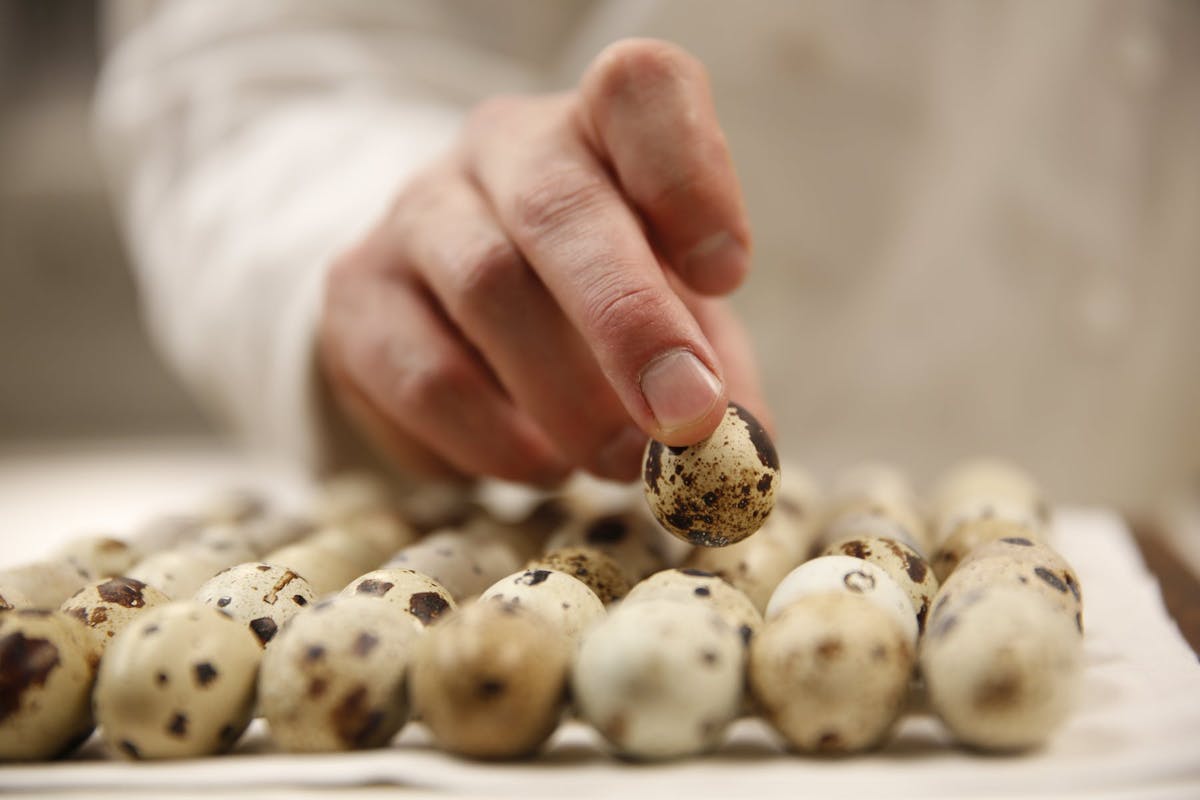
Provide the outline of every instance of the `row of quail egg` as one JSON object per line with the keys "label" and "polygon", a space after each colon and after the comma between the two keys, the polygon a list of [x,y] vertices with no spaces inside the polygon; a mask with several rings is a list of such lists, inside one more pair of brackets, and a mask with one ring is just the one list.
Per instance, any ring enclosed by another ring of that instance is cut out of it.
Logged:
{"label": "row of quail egg", "polygon": [[385,747],[409,719],[419,719],[446,751],[472,758],[520,758],[536,754],[568,714],[584,720],[623,758],[654,760],[694,756],[719,747],[731,722],[758,714],[798,753],[852,753],[880,747],[913,707],[929,706],[958,741],[983,750],[1021,750],[1044,743],[1068,716],[1080,666],[1082,619],[1078,579],[1046,542],[1049,512],[1035,483],[1022,470],[997,462],[971,462],[949,471],[923,503],[897,469],[865,464],[838,475],[826,492],[791,462],[782,468],[767,436],[749,414],[733,407],[716,435],[692,448],[647,447],[644,484],[600,501],[584,490],[549,497],[519,519],[500,519],[477,505],[431,500],[423,512],[400,515],[383,484],[363,476],[345,476],[325,484],[307,518],[276,514],[250,492],[225,495],[198,514],[156,519],[123,541],[109,536],[76,540],[48,561],[0,574],[0,626],[5,673],[0,702],[0,760],[30,760],[66,755],[98,725],[111,753],[137,759],[201,756],[231,750],[254,716],[263,716],[276,746],[299,753]]}

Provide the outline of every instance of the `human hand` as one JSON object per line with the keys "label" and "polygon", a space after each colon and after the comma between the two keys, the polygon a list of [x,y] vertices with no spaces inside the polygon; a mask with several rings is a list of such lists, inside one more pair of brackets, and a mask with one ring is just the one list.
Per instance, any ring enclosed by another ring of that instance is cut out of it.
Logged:
{"label": "human hand", "polygon": [[336,400],[362,433],[405,472],[437,478],[483,475],[543,485],[555,484],[577,466],[613,479],[633,479],[647,435],[674,446],[695,443],[715,430],[731,395],[769,425],[748,340],[720,296],[738,287],[749,267],[749,226],[728,148],[717,120],[705,70],[697,60],[673,45],[651,40],[627,40],[608,47],[590,65],[577,89],[564,94],[496,97],[474,109],[453,151],[412,179],[378,225],[332,267],[327,283],[319,343],[322,367]]}

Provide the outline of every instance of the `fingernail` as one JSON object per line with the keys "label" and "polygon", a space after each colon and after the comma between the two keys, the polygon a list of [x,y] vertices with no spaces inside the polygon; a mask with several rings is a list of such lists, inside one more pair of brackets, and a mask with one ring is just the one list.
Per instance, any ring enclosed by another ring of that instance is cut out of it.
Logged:
{"label": "fingernail", "polygon": [[598,451],[594,459],[590,470],[598,477],[619,480],[631,480],[637,477],[640,470],[640,461],[648,436],[637,427],[629,426],[619,433]]}
{"label": "fingernail", "polygon": [[640,383],[643,394],[660,428],[667,432],[683,427],[705,416],[717,401],[722,389],[720,381],[695,355],[685,349],[671,351],[651,362],[643,371]]}
{"label": "fingernail", "polygon": [[683,268],[684,274],[691,280],[699,282],[711,282],[715,280],[727,280],[729,275],[740,275],[744,270],[748,256],[746,248],[728,231],[722,231],[706,238],[693,248],[684,259]]}

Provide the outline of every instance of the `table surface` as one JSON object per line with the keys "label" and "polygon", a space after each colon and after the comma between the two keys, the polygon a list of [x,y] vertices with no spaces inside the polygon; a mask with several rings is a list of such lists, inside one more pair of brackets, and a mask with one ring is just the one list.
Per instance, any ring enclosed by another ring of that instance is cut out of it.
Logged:
{"label": "table surface", "polygon": [[[665,795],[795,797],[798,786],[809,796],[1200,798],[1200,669],[1194,653],[1200,641],[1200,587],[1158,530],[1140,523],[1133,538],[1118,516],[1103,511],[1066,509],[1060,513],[1053,543],[1075,565],[1085,589],[1087,666],[1079,709],[1051,744],[1037,753],[1011,759],[975,754],[951,746],[936,720],[924,712],[907,716],[889,747],[866,756],[834,761],[788,757],[760,720],[738,721],[724,747],[713,756],[665,765],[633,766],[607,758],[594,733],[576,722],[563,725],[541,758],[530,764],[493,765],[458,761],[435,751],[419,725],[410,725],[391,749],[367,753],[298,757],[273,752],[259,722],[232,756],[166,764],[128,764],[100,759],[95,741],[71,760],[52,765],[0,766],[0,791],[39,791],[38,797],[127,797],[134,785],[149,795],[295,797],[299,789],[322,796],[373,795],[403,785],[406,798],[449,790],[457,796]],[[56,539],[103,529],[120,531],[153,513],[188,508],[220,487],[254,485],[293,506],[306,495],[304,480],[273,465],[239,459],[207,444],[169,442],[6,454],[0,458],[0,566],[45,556]],[[1180,627],[1163,610],[1164,600]]]}

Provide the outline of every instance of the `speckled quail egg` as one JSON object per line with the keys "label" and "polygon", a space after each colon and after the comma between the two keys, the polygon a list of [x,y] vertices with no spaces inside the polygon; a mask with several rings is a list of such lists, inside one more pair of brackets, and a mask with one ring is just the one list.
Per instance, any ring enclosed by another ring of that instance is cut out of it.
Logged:
{"label": "speckled quail egg", "polygon": [[711,436],[691,446],[675,447],[653,440],[648,443],[644,458],[644,485],[646,498],[655,518],[669,531],[681,539],[694,545],[720,547],[740,541],[758,530],[773,509],[780,476],[780,463],[773,444],[762,425],[742,407],[731,403],[721,423]]}
{"label": "speckled quail egg", "polygon": [[710,751],[720,744],[726,728],[741,710],[744,681],[744,648],[741,635],[713,608],[702,604],[665,600],[649,600],[638,603],[623,602],[587,634],[576,660],[572,678],[572,690],[577,710],[622,756],[647,760],[678,758]]}
{"label": "speckled quail egg", "polygon": [[[1083,631],[1082,610],[1082,596],[1079,580],[1067,562],[1048,547],[1017,537],[983,546],[980,550],[990,550],[991,554],[973,555],[947,578],[935,602],[943,604],[953,601],[954,596],[995,585],[1008,585],[1043,595],[1052,607],[1074,621],[1079,632]],[[1005,543],[1015,541],[1031,542],[1027,547]],[[1019,551],[1025,551],[1014,557],[1011,552],[1014,547]]]}
{"label": "speckled quail egg", "polygon": [[498,581],[481,594],[480,600],[518,605],[536,614],[577,647],[585,631],[605,616],[605,608],[597,596],[581,581],[565,573],[544,569],[532,569],[519,571]]}
{"label": "speckled quail egg", "polygon": [[91,579],[83,570],[65,561],[40,561],[0,570],[0,590],[25,599],[24,606],[33,608],[57,609],[63,602],[86,584]]}
{"label": "speckled quail egg", "polygon": [[905,706],[915,654],[911,641],[894,617],[862,595],[840,592],[804,596],[767,622],[750,646],[749,684],[764,716],[795,751],[836,755],[872,748],[884,741]]}
{"label": "speckled quail egg", "polygon": [[434,579],[410,569],[386,568],[370,572],[355,579],[342,590],[341,595],[375,598],[394,604],[412,617],[423,626],[431,625],[456,608],[456,603],[451,594]]}
{"label": "speckled quail egg", "polygon": [[464,756],[488,759],[520,758],[535,753],[556,729],[564,706],[571,645],[533,613],[515,605],[477,601],[458,610],[436,626],[429,627],[416,646],[410,674],[410,697],[415,709],[440,748]]}
{"label": "speckled quail egg", "polygon": [[0,613],[0,761],[45,759],[67,754],[91,733],[92,719],[89,701],[99,655],[98,648],[77,620],[55,611],[24,609]]}
{"label": "speckled quail egg", "polygon": [[108,645],[96,682],[93,700],[96,717],[110,749],[132,759],[176,758],[211,754],[228,750],[235,744],[251,718],[261,647],[249,628],[216,609],[193,602],[175,602],[148,610],[123,629]]}
{"label": "speckled quail egg", "polygon": [[788,574],[773,593],[764,616],[769,621],[798,599],[806,596],[831,592],[847,592],[863,596],[893,616],[914,649],[919,635],[916,614],[908,595],[882,568],[871,562],[849,556],[832,555],[817,558],[804,563]]}
{"label": "speckled quail egg", "polygon": [[286,567],[305,579],[318,597],[338,591],[364,571],[343,553],[314,543],[308,538],[270,552],[262,558],[264,562]]}
{"label": "speckled quail egg", "polygon": [[982,545],[974,549],[960,562],[959,567],[980,559],[998,557],[1025,563],[1035,563],[1063,575],[1077,585],[1078,580],[1070,565],[1062,555],[1045,543],[1019,536],[1002,538]]}
{"label": "speckled quail egg", "polygon": [[1082,641],[1071,618],[1054,611],[1043,595],[1004,584],[958,595],[945,605],[936,604],[921,645],[920,664],[930,705],[959,741],[981,749],[1006,751],[1032,748],[1046,741],[1066,719],[1075,703],[1082,665]]}
{"label": "speckled quail egg", "polygon": [[409,718],[405,682],[414,644],[422,628],[398,606],[361,596],[339,596],[320,603],[291,620],[264,656],[259,679],[259,708],[268,721],[273,740],[284,749],[296,752],[327,752],[384,747]]}
{"label": "speckled quail egg", "polygon": [[100,649],[104,650],[115,635],[146,610],[170,602],[170,598],[162,592],[135,579],[124,577],[114,577],[89,584],[62,604],[61,611],[80,620],[86,627]]}
{"label": "speckled quail egg", "polygon": [[917,494],[904,473],[894,466],[884,462],[868,461],[859,463],[838,472],[831,483],[825,510],[827,516],[838,516],[849,508],[876,504],[889,507],[918,508]]}
{"label": "speckled quail egg", "polygon": [[312,508],[312,517],[324,524],[335,524],[361,513],[392,509],[397,499],[392,487],[376,474],[367,472],[344,472],[326,479],[320,486]]}
{"label": "speckled quail egg", "polygon": [[195,600],[201,604],[217,608],[248,627],[263,647],[267,646],[286,622],[315,600],[316,596],[307,581],[289,568],[258,562],[247,562],[224,570],[208,580],[196,591]]}
{"label": "speckled quail egg", "polygon": [[527,569],[551,569],[571,575],[586,584],[604,604],[608,604],[626,595],[631,585],[620,566],[613,558],[602,551],[588,547],[564,547],[548,551],[527,564]]}
{"label": "speckled quail egg", "polygon": [[678,568],[661,571],[635,585],[625,599],[626,604],[660,599],[703,603],[713,608],[739,633],[744,643],[748,643],[761,626],[763,617],[745,594],[712,573],[692,568]]}
{"label": "speckled quail egg", "polygon": [[930,564],[939,580],[943,582],[953,573],[961,561],[977,548],[990,542],[1005,538],[1024,538],[1036,541],[1041,539],[1040,535],[1025,522],[1001,517],[983,517],[962,522],[948,539],[944,541],[931,559]]}
{"label": "speckled quail egg", "polygon": [[128,572],[127,576],[159,590],[175,600],[190,598],[205,581],[227,566],[223,559],[207,549],[195,549],[183,544],[181,548],[155,553],[135,564]]}
{"label": "speckled quail egg", "polygon": [[829,547],[822,555],[844,555],[866,560],[880,567],[906,592],[915,611],[919,630],[923,630],[927,616],[939,586],[938,582],[927,562],[910,546],[896,539],[876,537],[865,537],[842,541]]}
{"label": "speckled quail egg", "polygon": [[56,551],[55,558],[69,563],[94,579],[123,575],[133,564],[137,556],[136,551],[127,543],[119,539],[108,536],[90,536],[72,539]]}
{"label": "speckled quail egg", "polygon": [[548,550],[570,547],[586,547],[598,550],[610,556],[620,567],[631,584],[667,566],[667,556],[660,537],[658,525],[648,516],[627,510],[572,519],[549,538],[546,545]]}
{"label": "speckled quail egg", "polygon": [[[744,593],[761,613],[765,611],[771,596],[777,586],[799,562],[792,549],[774,538],[759,534],[724,548],[696,548],[683,563],[684,568],[692,568],[713,573]],[[767,526],[773,524],[768,520]]]}

